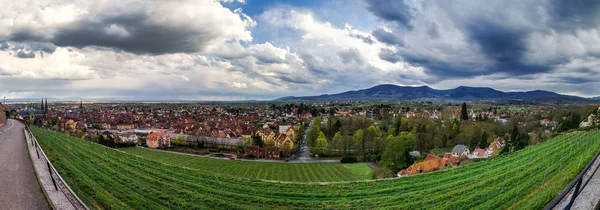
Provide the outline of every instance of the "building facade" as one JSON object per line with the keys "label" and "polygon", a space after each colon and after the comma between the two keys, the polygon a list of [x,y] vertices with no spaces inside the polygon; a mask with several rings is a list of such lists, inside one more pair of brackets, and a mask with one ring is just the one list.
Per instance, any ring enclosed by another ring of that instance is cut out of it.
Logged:
{"label": "building facade", "polygon": [[165,132],[159,131],[161,132],[154,132],[150,134],[146,137],[146,143],[148,147],[153,148],[164,148],[170,146],[171,143],[169,134],[168,134]]}
{"label": "building facade", "polygon": [[7,117],[5,108],[3,104],[1,102],[0,105],[0,125],[4,125],[2,124],[6,123]]}

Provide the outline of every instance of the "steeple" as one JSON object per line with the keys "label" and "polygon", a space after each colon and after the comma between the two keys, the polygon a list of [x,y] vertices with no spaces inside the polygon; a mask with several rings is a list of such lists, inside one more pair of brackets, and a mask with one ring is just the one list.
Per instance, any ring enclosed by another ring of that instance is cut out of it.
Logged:
{"label": "steeple", "polygon": [[47,112],[48,110],[48,102],[47,97],[45,103],[45,107],[44,111]]}
{"label": "steeple", "polygon": [[41,101],[41,105],[40,110],[44,110],[44,98],[42,98]]}
{"label": "steeple", "polygon": [[83,105],[81,99],[80,102],[80,107],[78,108],[83,109]]}

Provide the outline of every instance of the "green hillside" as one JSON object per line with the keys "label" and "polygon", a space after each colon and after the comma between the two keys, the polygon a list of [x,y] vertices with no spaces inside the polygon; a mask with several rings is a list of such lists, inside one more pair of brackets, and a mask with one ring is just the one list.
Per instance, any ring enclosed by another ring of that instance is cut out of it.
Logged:
{"label": "green hillside", "polygon": [[59,172],[73,189],[91,208],[98,209],[324,209],[506,209],[510,208],[523,209],[539,209],[545,207],[579,172],[600,148],[600,132],[562,135],[539,145],[527,148],[515,153],[457,168],[392,180],[366,181],[323,185],[315,184],[287,184],[221,176],[206,172],[169,165],[149,160],[57,133],[33,128],[33,132]]}
{"label": "green hillside", "polygon": [[[288,163],[237,161],[209,158],[178,154],[142,148],[123,148],[122,151],[140,156],[144,158],[168,164],[217,173],[222,174],[245,178],[282,181],[305,182],[330,182],[349,181],[370,179],[371,168],[365,163],[346,164],[334,163]],[[348,170],[349,167],[354,170]]]}

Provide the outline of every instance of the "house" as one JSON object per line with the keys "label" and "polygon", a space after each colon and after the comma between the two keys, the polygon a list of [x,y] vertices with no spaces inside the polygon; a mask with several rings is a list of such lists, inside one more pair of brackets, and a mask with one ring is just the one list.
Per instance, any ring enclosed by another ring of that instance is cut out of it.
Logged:
{"label": "house", "polygon": [[154,132],[149,134],[146,138],[146,144],[151,148],[162,148],[170,146],[171,142],[170,140],[170,136],[165,132],[161,131],[157,132]]}
{"label": "house", "polygon": [[260,156],[260,147],[258,146],[246,146],[245,149],[245,154],[248,155],[252,154],[257,158],[261,157]]}
{"label": "house", "polygon": [[281,150],[279,147],[273,146],[272,146],[261,148],[257,146],[246,146],[245,150],[245,154],[247,155],[252,154],[257,158],[274,159],[280,158]]}
{"label": "house", "polygon": [[117,124],[117,126],[116,126],[118,130],[124,130],[135,129],[135,124],[129,123],[125,123],[127,124]]}
{"label": "house", "polygon": [[478,147],[476,147],[473,151],[473,152],[469,157],[470,159],[479,158],[488,158],[491,153],[488,153],[487,150],[482,149]]}
{"label": "house", "polygon": [[288,129],[292,127],[291,125],[280,125],[279,128],[279,133],[285,134],[286,133]]}
{"label": "house", "polygon": [[448,162],[432,154],[428,154],[424,161],[422,162],[415,163],[406,169],[399,171],[398,174],[399,177],[408,176],[417,174],[430,172],[439,170],[446,166]]}
{"label": "house", "polygon": [[281,153],[281,149],[278,147],[274,146],[270,146],[270,147],[261,148],[263,149],[263,157],[267,159],[278,158],[279,158]]}
{"label": "house", "polygon": [[446,153],[443,158],[443,160],[447,163],[445,164],[450,164],[455,166],[459,165],[462,160],[466,160],[469,159],[467,155],[463,154],[459,155],[461,156],[456,156],[450,153]]}
{"label": "house", "polygon": [[130,131],[122,133],[117,137],[119,138],[121,142],[126,142],[137,143],[138,141],[138,136],[133,132]]}
{"label": "house", "polygon": [[460,144],[458,145],[457,145],[453,148],[452,153],[453,156],[459,156],[464,155],[469,156],[470,152],[469,149],[464,145]]}
{"label": "house", "polygon": [[[580,127],[585,127],[592,126],[598,124],[600,120],[599,121],[599,117],[592,113],[585,119],[580,123]],[[600,108],[597,110],[600,111]]]}
{"label": "house", "polygon": [[486,150],[487,154],[488,153],[490,157],[495,149],[500,149],[505,146],[505,140],[500,137],[498,137],[492,142],[490,144]]}

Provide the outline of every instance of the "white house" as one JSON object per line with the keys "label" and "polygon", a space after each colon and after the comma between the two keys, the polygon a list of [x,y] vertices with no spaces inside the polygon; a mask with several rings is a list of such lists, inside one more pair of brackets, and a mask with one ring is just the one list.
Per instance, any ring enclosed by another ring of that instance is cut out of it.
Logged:
{"label": "white house", "polygon": [[129,131],[119,134],[118,136],[121,140],[123,142],[128,142],[137,143],[138,141],[138,136],[133,132]]}
{"label": "white house", "polygon": [[487,158],[489,157],[491,153],[486,150],[482,149],[478,147],[474,149],[472,153],[469,157],[470,159],[483,158]]}
{"label": "white house", "polygon": [[453,148],[452,153],[453,156],[460,156],[464,154],[464,155],[468,156],[470,155],[470,151],[469,150],[465,145],[460,144],[458,145],[457,145]]}
{"label": "white house", "polygon": [[288,131],[287,130],[292,126],[290,125],[280,125],[279,128],[279,133],[284,134]]}

